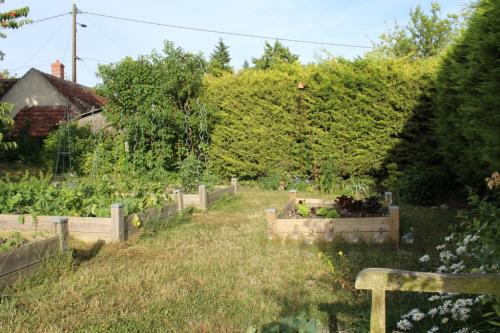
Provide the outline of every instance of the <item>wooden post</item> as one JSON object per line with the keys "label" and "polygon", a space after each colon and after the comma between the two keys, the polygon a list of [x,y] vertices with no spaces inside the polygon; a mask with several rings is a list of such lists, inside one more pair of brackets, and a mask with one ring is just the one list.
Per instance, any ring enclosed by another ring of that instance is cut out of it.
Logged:
{"label": "wooden post", "polygon": [[234,177],[232,178],[231,179],[231,185],[233,188],[233,194],[235,195],[237,194],[238,184],[238,178]]}
{"label": "wooden post", "polygon": [[370,333],[386,333],[386,318],[385,295],[385,290],[381,289],[373,289],[372,292],[371,316],[370,319]]}
{"label": "wooden post", "polygon": [[399,227],[400,213],[399,206],[389,206],[390,224],[390,236],[396,247],[397,248],[399,248],[400,244],[400,225]]}
{"label": "wooden post", "polygon": [[124,209],[124,204],[120,203],[115,203],[111,205],[111,217],[112,229],[111,240],[114,241],[123,242],[125,239],[125,232]]}
{"label": "wooden post", "polygon": [[359,289],[372,290],[372,296],[371,314],[370,325],[370,333],[386,333],[386,324],[385,291],[402,291],[442,293],[486,294],[488,294],[500,296],[500,274],[446,274],[408,271],[380,268],[369,268],[363,270],[357,275],[354,288]]}
{"label": "wooden post", "polygon": [[179,213],[184,209],[183,198],[183,190],[181,189],[174,189],[174,200],[177,204],[177,209]]}
{"label": "wooden post", "polygon": [[275,208],[270,208],[266,210],[266,216],[268,227],[268,235],[269,239],[272,239],[274,231],[274,227],[277,220],[277,216],[276,212],[277,212]]}
{"label": "wooden post", "polygon": [[57,217],[54,222],[56,235],[59,236],[59,246],[61,251],[67,251],[68,247],[69,234],[68,219],[67,217]]}
{"label": "wooden post", "polygon": [[384,195],[384,207],[390,207],[392,205],[393,201],[392,196],[392,192],[385,192]]}
{"label": "wooden post", "polygon": [[200,209],[203,210],[207,210],[208,208],[208,193],[205,185],[199,185],[199,191]]}
{"label": "wooden post", "polygon": [[297,190],[293,189],[289,191],[288,197],[289,201],[293,201],[294,203],[296,202],[297,194]]}

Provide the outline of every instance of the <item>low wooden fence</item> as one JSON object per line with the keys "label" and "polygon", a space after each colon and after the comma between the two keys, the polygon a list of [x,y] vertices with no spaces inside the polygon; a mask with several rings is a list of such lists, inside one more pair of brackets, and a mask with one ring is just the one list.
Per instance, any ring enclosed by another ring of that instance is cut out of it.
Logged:
{"label": "low wooden fence", "polygon": [[218,200],[225,195],[236,195],[238,187],[238,182],[237,178],[231,178],[230,186],[221,188],[218,188],[211,192],[208,192],[205,185],[200,185],[199,190],[197,194],[183,194],[183,202],[185,206],[190,206],[199,209],[203,210],[207,210],[209,205],[213,203]]}
{"label": "low wooden fence", "polygon": [[386,320],[385,291],[399,291],[453,293],[476,294],[489,294],[500,296],[500,274],[445,274],[417,272],[380,268],[369,268],[361,271],[356,278],[355,288],[360,289],[372,290],[372,299],[370,323],[370,333],[386,333]]}
{"label": "low wooden fence", "polygon": [[40,268],[43,258],[52,254],[59,250],[66,250],[68,246],[67,244],[68,238],[68,220],[65,218],[57,218],[52,221],[52,226],[49,231],[52,231],[54,236],[41,240],[29,243],[18,248],[0,254],[0,286],[4,286],[13,283],[19,279],[30,275]]}
{"label": "low wooden fence", "polygon": [[282,212],[278,213],[276,209],[272,208],[267,210],[268,237],[271,239],[280,239],[283,243],[287,240],[303,240],[310,243],[317,241],[323,241],[330,242],[337,238],[342,239],[348,243],[353,243],[364,242],[370,244],[390,243],[399,246],[399,207],[392,205],[392,193],[386,191],[384,203],[388,211],[388,215],[373,217],[326,218],[291,218],[288,216],[297,203],[303,202],[308,205],[313,205],[319,207],[333,207],[335,201],[329,200],[310,198],[298,198],[296,191],[292,190],[289,194],[289,200]]}
{"label": "low wooden fence", "polygon": [[[109,218],[80,217],[67,217],[69,233],[72,237],[85,241],[103,241],[108,242],[117,241],[121,242],[129,239],[140,230],[140,226],[142,226],[150,220],[167,218],[183,210],[185,206],[193,206],[202,210],[206,210],[210,204],[221,198],[225,194],[236,194],[238,184],[236,178],[232,178],[230,187],[221,188],[209,193],[204,185],[200,185],[199,190],[199,194],[195,195],[183,194],[181,189],[174,190],[174,203],[165,203],[162,207],[156,208],[151,208],[139,213],[135,213],[125,216],[124,204],[119,203],[113,204],[110,208],[111,213]],[[10,215],[4,214],[0,214],[0,230],[15,231],[37,231],[52,232],[54,228],[54,220],[59,217],[54,216],[38,216],[35,218],[30,215],[14,214]]]}

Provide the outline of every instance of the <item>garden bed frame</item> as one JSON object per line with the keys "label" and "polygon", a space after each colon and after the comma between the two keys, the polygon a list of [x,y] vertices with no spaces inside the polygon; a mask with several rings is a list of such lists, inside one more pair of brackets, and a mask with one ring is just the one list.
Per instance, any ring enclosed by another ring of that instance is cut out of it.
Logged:
{"label": "garden bed frame", "polygon": [[0,287],[15,283],[19,278],[28,276],[33,274],[41,267],[44,257],[52,255],[59,250],[65,251],[68,247],[68,218],[57,218],[52,221],[52,236],[42,240],[33,241],[14,249],[0,254]]}
{"label": "garden bed frame", "polygon": [[190,206],[202,210],[207,210],[210,204],[211,204],[223,197],[225,195],[236,195],[238,187],[238,179],[233,177],[231,180],[230,186],[226,187],[220,187],[209,193],[205,185],[200,185],[198,189],[198,194],[183,194],[183,201],[185,206]]}
{"label": "garden bed frame", "polygon": [[298,198],[296,190],[289,191],[289,200],[282,212],[278,215],[276,209],[272,208],[267,210],[267,215],[268,233],[269,239],[279,239],[283,244],[288,240],[300,240],[302,239],[308,243],[321,242],[330,242],[334,240],[341,239],[348,243],[357,243],[362,241],[368,244],[375,244],[374,237],[377,233],[381,235],[382,243],[392,243],[397,249],[399,246],[399,207],[392,205],[392,192],[385,192],[384,205],[388,210],[388,215],[376,217],[323,218],[289,218],[290,211],[300,202],[304,202],[306,205],[323,206],[332,206],[335,202],[332,200],[309,198]]}
{"label": "garden bed frame", "polygon": [[[129,239],[140,231],[140,227],[134,226],[132,222],[136,216],[139,218],[141,226],[151,220],[164,219],[172,216],[182,211],[187,206],[191,206],[204,210],[208,209],[208,206],[221,198],[225,195],[236,195],[238,185],[237,178],[231,178],[231,186],[219,188],[209,194],[204,185],[199,185],[199,194],[183,194],[182,189],[176,189],[173,194],[174,202],[170,203],[165,203],[161,208],[151,208],[147,209],[143,212],[135,213],[125,216],[124,204],[120,203],[112,204],[110,208],[111,212],[111,217],[107,218],[83,217],[65,217],[68,222],[69,235],[77,239],[89,242],[99,241],[110,242],[116,241],[123,242]],[[0,230],[11,231],[34,231],[53,232],[54,228],[54,221],[60,217],[54,216],[37,216],[35,220],[31,215],[21,214],[0,214]]]}

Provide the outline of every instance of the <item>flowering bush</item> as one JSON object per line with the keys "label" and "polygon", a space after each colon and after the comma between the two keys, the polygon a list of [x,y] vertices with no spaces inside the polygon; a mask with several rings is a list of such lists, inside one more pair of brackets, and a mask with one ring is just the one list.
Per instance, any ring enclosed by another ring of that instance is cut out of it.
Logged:
{"label": "flowering bush", "polygon": [[[496,204],[472,195],[470,202],[473,209],[466,213],[462,212],[458,214],[462,222],[456,231],[444,238],[444,243],[437,246],[439,267],[434,269],[439,273],[499,273],[500,258],[497,244],[500,237],[500,209]],[[454,332],[458,333],[491,332],[499,328],[500,307],[498,298],[486,295],[472,296],[444,293],[430,296],[428,300],[431,306],[425,310],[416,308],[403,315],[397,326],[400,331],[409,331],[413,329],[419,332]],[[433,258],[427,254],[420,258],[420,262],[430,264]]]}

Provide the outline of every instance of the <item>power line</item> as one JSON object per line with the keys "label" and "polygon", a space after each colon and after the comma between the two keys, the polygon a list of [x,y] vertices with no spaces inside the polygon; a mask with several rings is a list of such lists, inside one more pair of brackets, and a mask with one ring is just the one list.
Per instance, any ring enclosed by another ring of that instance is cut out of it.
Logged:
{"label": "power line", "polygon": [[62,22],[62,23],[54,32],[40,47],[37,51],[36,51],[24,61],[22,65],[24,65],[26,64],[37,55],[41,52],[41,50],[45,48],[45,46],[49,44],[56,35],[66,23],[67,21],[67,19]]}
{"label": "power line", "polygon": [[270,40],[268,39],[299,43],[319,45],[330,46],[335,46],[357,48],[363,48],[370,49],[373,47],[364,45],[348,44],[325,42],[305,40],[275,37],[241,33],[232,32],[192,27],[176,25],[142,20],[109,15],[84,11],[79,12],[85,14],[107,18],[118,20],[159,26],[180,29],[202,32],[244,37],[263,39]]}
{"label": "power line", "polygon": [[60,14],[49,17],[44,18],[36,20],[33,20],[32,23],[37,23],[49,20],[56,18],[61,17],[65,15],[69,15],[70,13],[71,12],[66,12],[61,14]]}

